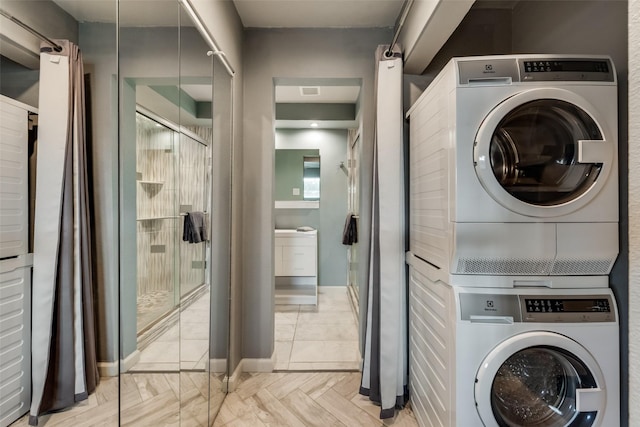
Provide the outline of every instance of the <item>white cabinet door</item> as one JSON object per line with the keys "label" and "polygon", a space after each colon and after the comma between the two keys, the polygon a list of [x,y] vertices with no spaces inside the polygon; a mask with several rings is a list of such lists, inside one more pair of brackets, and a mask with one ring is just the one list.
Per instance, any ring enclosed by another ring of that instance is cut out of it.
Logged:
{"label": "white cabinet door", "polygon": [[275,276],[282,276],[283,274],[283,246],[278,244],[278,239],[276,239],[276,243],[274,253],[274,272]]}
{"label": "white cabinet door", "polygon": [[316,276],[316,248],[311,246],[282,246],[282,276]]}

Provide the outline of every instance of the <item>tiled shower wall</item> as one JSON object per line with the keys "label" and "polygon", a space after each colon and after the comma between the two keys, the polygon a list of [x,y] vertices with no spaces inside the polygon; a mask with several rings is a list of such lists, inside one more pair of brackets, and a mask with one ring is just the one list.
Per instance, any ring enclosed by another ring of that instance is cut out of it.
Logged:
{"label": "tiled shower wall", "polygon": [[[204,271],[205,243],[191,244],[182,241],[184,213],[188,211],[206,211],[206,190],[210,185],[207,175],[208,147],[183,134],[179,134],[138,113],[137,118],[137,228],[137,289],[138,299],[155,306],[141,309],[161,315],[172,309],[181,297],[204,283]],[[191,130],[206,137],[212,131],[206,128]]]}

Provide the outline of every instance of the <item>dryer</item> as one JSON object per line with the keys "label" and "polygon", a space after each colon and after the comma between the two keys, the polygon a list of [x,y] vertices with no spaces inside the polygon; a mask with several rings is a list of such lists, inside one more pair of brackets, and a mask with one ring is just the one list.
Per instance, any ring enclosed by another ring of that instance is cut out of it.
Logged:
{"label": "dryer", "polygon": [[409,321],[410,339],[409,387],[412,398],[412,406],[420,426],[445,427],[499,427],[534,426],[557,427],[615,427],[620,425],[619,326],[615,299],[610,289],[503,289],[451,287],[441,282],[429,281],[425,269],[433,268],[414,258],[410,263]]}
{"label": "dryer", "polygon": [[408,112],[410,126],[410,251],[440,269],[440,279],[452,285],[471,286],[512,287],[524,282],[549,287],[566,287],[573,283],[567,276],[584,276],[581,287],[607,287],[607,277],[618,255],[617,81],[613,63],[609,57],[564,55],[503,55],[452,59],[444,68]]}

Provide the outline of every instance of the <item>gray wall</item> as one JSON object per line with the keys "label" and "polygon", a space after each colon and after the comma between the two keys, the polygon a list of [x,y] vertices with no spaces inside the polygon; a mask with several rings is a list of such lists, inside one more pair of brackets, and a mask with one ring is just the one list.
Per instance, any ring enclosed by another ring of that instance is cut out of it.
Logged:
{"label": "gray wall", "polygon": [[[1,5],[2,9],[47,37],[51,39],[67,39],[78,44],[79,31],[78,23],[75,19],[50,0],[2,0]],[[25,48],[15,48],[12,43],[7,43],[5,38],[0,45],[0,53],[26,67],[22,69],[3,59],[0,65],[0,93],[34,107],[38,107],[39,85],[39,65],[38,53]],[[17,25],[8,24],[4,28],[0,26],[0,34],[5,35],[10,40],[12,35],[6,33],[13,30]],[[34,36],[34,42],[37,46],[38,41]]]}
{"label": "gray wall", "polygon": [[232,160],[232,204],[228,220],[231,224],[231,245],[232,255],[231,260],[230,319],[229,336],[230,334],[229,364],[230,372],[234,371],[242,359],[243,299],[243,217],[243,188],[242,184],[243,174],[243,94],[244,90],[243,81],[243,27],[234,5],[232,1],[191,0],[192,5],[202,19],[203,23],[219,48],[225,55],[235,72],[232,84],[232,100],[233,110],[232,131],[233,135]]}
{"label": "gray wall", "polygon": [[[362,206],[369,206],[371,187],[370,176],[372,159],[374,56],[377,45],[391,42],[392,32],[387,29],[290,29],[250,29],[245,32],[244,53],[244,80],[245,106],[243,110],[244,127],[243,204],[243,248],[242,259],[244,264],[243,315],[243,358],[270,358],[273,352],[274,338],[274,321],[273,230],[275,226],[273,200],[274,135],[274,78],[363,78],[361,110],[363,115],[362,146]],[[362,242],[368,241],[369,213],[361,214]],[[366,277],[367,265],[361,263],[361,277]]]}
{"label": "gray wall", "polygon": [[620,254],[611,274],[610,284],[617,298],[621,327],[620,337],[621,349],[621,402],[622,426],[627,426],[628,402],[624,397],[628,395],[628,289],[628,155],[628,106],[627,7],[627,1],[522,1],[515,4],[514,9],[472,9],[422,76],[405,76],[405,94],[411,98],[410,105],[450,58],[456,56],[514,53],[548,53],[603,54],[611,56],[617,69],[619,93],[618,109],[620,201]]}
{"label": "gray wall", "polygon": [[277,129],[276,134],[276,149],[306,149],[317,148],[320,152],[321,166],[320,209],[275,209],[275,228],[294,228],[304,225],[312,226],[318,230],[318,286],[346,286],[347,274],[347,247],[342,244],[342,234],[347,211],[347,189],[348,181],[346,171],[339,167],[340,162],[346,162],[347,144],[347,130],[330,130],[326,129],[308,130],[291,130]]}

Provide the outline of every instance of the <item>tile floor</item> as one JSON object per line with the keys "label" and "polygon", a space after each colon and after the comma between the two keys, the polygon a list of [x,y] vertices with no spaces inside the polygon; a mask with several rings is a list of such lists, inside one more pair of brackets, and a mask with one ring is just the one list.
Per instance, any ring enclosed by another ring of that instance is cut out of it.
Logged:
{"label": "tile floor", "polygon": [[130,370],[130,372],[152,371],[156,372],[186,370],[202,370],[206,367],[208,351],[209,327],[209,301],[210,295],[208,291],[180,312],[179,321],[171,326],[143,349],[140,353],[140,359]]}
{"label": "tile floor", "polygon": [[[392,419],[379,420],[379,407],[358,393],[361,375],[358,371],[360,362],[356,321],[345,287],[320,289],[318,306],[276,306],[276,328],[277,370],[302,370],[307,372],[243,373],[235,391],[226,395],[222,394],[220,379],[204,372],[156,373],[142,371],[191,366],[198,367],[205,352],[200,346],[207,322],[203,322],[204,302],[196,302],[182,313],[181,329],[176,325],[163,334],[156,347],[149,344],[136,368],[142,372],[125,374],[119,378],[103,378],[97,390],[86,400],[65,411],[40,417],[40,425],[48,427],[117,426],[119,420],[122,426],[176,426],[185,427],[210,425],[213,418],[215,427],[237,427],[290,426],[294,427],[331,426],[381,426],[418,427],[410,404]],[[183,345],[193,345],[195,350],[187,361],[185,352],[174,351],[178,330],[182,332]],[[11,427],[26,427],[29,419],[26,415]],[[207,383],[211,397],[207,399]]]}
{"label": "tile floor", "polygon": [[318,305],[275,305],[275,329],[276,371],[360,370],[360,357],[357,322],[346,287],[319,287]]}
{"label": "tile floor", "polygon": [[[409,404],[392,419],[379,420],[380,408],[358,393],[360,374],[351,372],[300,372],[243,374],[236,390],[226,395],[219,392],[220,383],[212,376],[209,384],[213,398],[207,399],[207,376],[203,373],[188,372],[184,373],[147,373],[122,375],[119,382],[116,377],[102,379],[96,391],[86,400],[65,411],[39,417],[39,425],[43,427],[113,427],[117,426],[146,427],[172,426],[187,427],[263,427],[267,426],[298,427],[359,427],[395,426],[400,427],[417,427],[417,422]],[[10,427],[28,427],[28,415],[13,423]]]}

